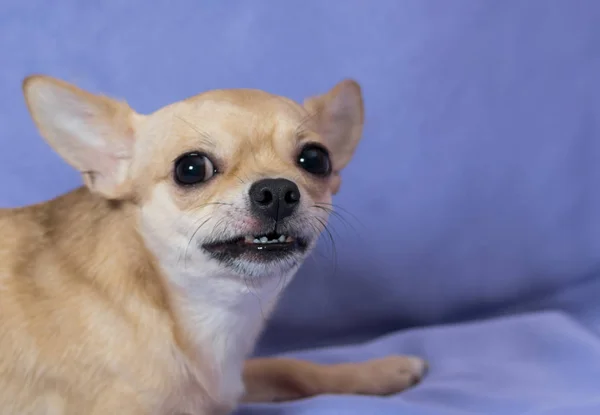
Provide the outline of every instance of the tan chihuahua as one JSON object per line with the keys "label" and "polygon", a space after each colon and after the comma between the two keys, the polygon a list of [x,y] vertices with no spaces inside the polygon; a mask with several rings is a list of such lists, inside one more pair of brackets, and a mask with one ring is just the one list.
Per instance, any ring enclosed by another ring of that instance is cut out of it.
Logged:
{"label": "tan chihuahua", "polygon": [[254,90],[215,90],[175,103],[146,116],[135,113],[126,103],[91,94],[62,81],[44,76],[29,76],[23,86],[28,108],[43,137],[67,162],[81,172],[86,186],[45,203],[22,208],[0,210],[0,347],[0,415],[42,414],[47,415],[167,414],[212,415],[229,413],[238,402],[269,402],[295,399],[322,394],[392,394],[411,386],[423,376],[426,364],[419,357],[395,356],[359,363],[322,365],[291,359],[267,358],[247,359],[281,292],[316,243],[329,215],[331,196],[339,190],[341,170],[348,164],[362,134],[363,108],[360,88],[355,81],[343,81],[324,95],[308,99],[303,107],[285,98]]}

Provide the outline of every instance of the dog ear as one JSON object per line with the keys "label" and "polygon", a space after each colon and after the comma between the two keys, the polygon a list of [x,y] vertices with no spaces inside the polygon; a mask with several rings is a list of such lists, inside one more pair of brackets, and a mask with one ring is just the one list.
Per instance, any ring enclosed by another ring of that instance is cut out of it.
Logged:
{"label": "dog ear", "polygon": [[23,91],[29,111],[42,136],[64,160],[82,173],[85,184],[94,192],[98,193],[109,199],[119,199],[125,197],[129,190],[128,171],[133,152],[135,134],[133,124],[136,114],[126,103],[89,93],[63,81],[46,76],[34,75],[26,78],[23,83]]}
{"label": "dog ear", "polygon": [[314,118],[317,126],[318,132],[323,138],[331,153],[334,177],[332,183],[332,191],[335,195],[339,189],[340,183],[339,173],[350,161],[361,138],[364,121],[364,110],[361,89],[358,83],[352,80],[343,80],[328,92],[322,95],[309,98],[304,102],[304,106]]}

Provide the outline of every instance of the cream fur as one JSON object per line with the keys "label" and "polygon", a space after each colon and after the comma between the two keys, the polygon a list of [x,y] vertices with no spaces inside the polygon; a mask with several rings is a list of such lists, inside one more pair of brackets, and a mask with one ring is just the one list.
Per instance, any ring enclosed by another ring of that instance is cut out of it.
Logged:
{"label": "cream fur", "polygon": [[[339,170],[347,164],[359,140],[363,119],[362,101],[357,83],[344,81],[327,94],[309,100],[307,109],[287,99],[256,90],[221,90],[207,92],[146,115],[137,114],[124,103],[90,94],[60,80],[36,75],[23,82],[26,101],[41,135],[67,162],[80,171],[87,186],[42,204],[16,209],[0,210],[0,335],[0,414],[104,415],[109,414],[225,414],[233,408],[244,393],[243,366],[279,296],[316,242],[329,211],[314,206],[318,203],[328,204],[339,186]],[[296,182],[303,200],[291,224],[311,243],[307,253],[286,261],[262,264],[238,260],[227,265],[211,258],[200,246],[213,239],[253,233],[259,224],[247,207],[248,188],[254,181],[279,176]],[[403,370],[381,377],[379,367],[396,367],[384,361],[368,368],[380,381],[374,382],[350,367],[329,370],[296,362],[265,362],[271,373],[281,373],[282,367],[295,370],[306,390],[322,385],[322,391],[392,391],[399,375],[423,370],[411,360],[397,360],[395,364]],[[188,150],[209,152],[221,170],[214,180],[193,188],[182,188],[173,181],[173,161]],[[329,149],[334,159],[334,174],[328,179],[316,178],[302,171],[294,161],[299,148],[307,141],[320,143]],[[279,389],[256,389],[255,396],[272,396]],[[249,375],[253,379],[262,374],[260,361]],[[406,387],[408,377],[397,384]],[[283,397],[296,392],[281,391]]]}

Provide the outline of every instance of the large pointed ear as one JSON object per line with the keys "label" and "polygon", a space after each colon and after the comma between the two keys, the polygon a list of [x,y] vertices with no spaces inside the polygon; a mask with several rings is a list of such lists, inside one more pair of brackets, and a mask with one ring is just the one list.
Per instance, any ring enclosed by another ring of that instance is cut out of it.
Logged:
{"label": "large pointed ear", "polygon": [[[304,101],[304,106],[310,114],[314,114],[318,131],[324,139],[331,154],[334,174],[338,175],[341,170],[348,164],[353,155],[358,143],[361,139],[364,120],[364,113],[361,89],[358,83],[352,80],[344,80],[338,84],[326,94],[310,98]],[[334,191],[336,193],[339,182]]]}
{"label": "large pointed ear", "polygon": [[63,81],[45,76],[36,75],[28,77],[23,81],[23,90],[28,108],[34,121],[43,137],[65,161],[82,173],[85,184],[94,192],[98,193],[109,199],[119,199],[125,197],[129,190],[128,173],[133,151],[134,138],[133,118],[136,114],[125,102],[119,102],[103,96],[98,96],[84,91]]}

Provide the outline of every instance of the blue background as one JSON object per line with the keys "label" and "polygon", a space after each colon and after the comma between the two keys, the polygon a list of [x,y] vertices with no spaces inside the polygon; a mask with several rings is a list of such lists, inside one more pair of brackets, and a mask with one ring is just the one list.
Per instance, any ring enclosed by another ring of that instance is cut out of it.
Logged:
{"label": "blue background", "polygon": [[342,191],[335,201],[345,221],[333,219],[335,252],[327,241],[306,265],[286,295],[259,350],[265,353],[314,348],[294,355],[325,362],[362,359],[392,353],[414,353],[430,359],[431,373],[419,387],[392,398],[324,396],[291,404],[245,407],[241,414],[600,414],[600,339],[596,336],[600,320],[600,69],[600,3],[594,0],[505,0],[183,1],[35,1],[3,0],[0,11],[0,206],[16,206],[44,200],[79,185],[81,179],[41,141],[26,111],[21,92],[21,78],[33,72],[61,77],[89,90],[124,98],[138,111],[148,113],[164,105],[211,88],[255,87],[298,99],[325,91],[345,77],[355,77],[364,87],[367,119],[364,141],[343,178]]}

